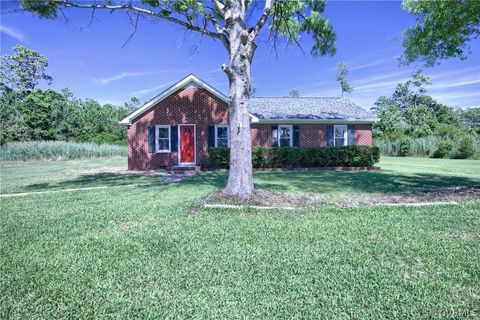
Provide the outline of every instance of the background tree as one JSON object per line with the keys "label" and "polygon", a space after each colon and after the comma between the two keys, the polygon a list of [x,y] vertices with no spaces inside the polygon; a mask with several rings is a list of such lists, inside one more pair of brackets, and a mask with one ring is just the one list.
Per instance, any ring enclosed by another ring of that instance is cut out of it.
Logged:
{"label": "background tree", "polygon": [[417,21],[415,26],[410,28],[405,32],[403,41],[404,53],[401,60],[403,64],[409,64],[420,59],[427,66],[433,66],[443,59],[454,57],[455,58],[466,59],[470,51],[469,43],[480,35],[480,1],[476,0],[450,0],[446,1],[418,0],[404,0],[402,5],[404,10],[417,16]]}
{"label": "background tree", "polygon": [[293,89],[289,91],[289,96],[291,97],[295,97],[295,98],[300,96],[300,94],[298,90],[297,89]]}
{"label": "background tree", "polygon": [[389,139],[396,139],[405,135],[414,138],[435,135],[439,136],[446,135],[455,135],[462,127],[461,119],[453,108],[449,107],[438,102],[426,94],[427,91],[425,85],[430,83],[430,79],[424,75],[419,70],[413,74],[411,79],[397,85],[395,90],[391,97],[380,97],[375,103],[375,110],[380,120],[374,127],[374,132],[377,137]]}
{"label": "background tree", "polygon": [[44,80],[49,84],[53,81],[52,77],[45,72],[48,65],[48,61],[46,57],[34,50],[28,49],[21,45],[15,45],[13,54],[6,54],[1,57],[0,68],[0,74],[1,88],[3,89],[7,87],[14,90],[28,91],[32,91],[37,87],[39,80]]}
{"label": "background tree", "polygon": [[343,99],[344,93],[344,92],[351,93],[353,90],[353,88],[347,80],[346,77],[349,71],[349,68],[347,64],[343,62],[340,62],[336,64],[336,68],[337,74],[336,73],[337,80],[340,84],[341,88],[341,95]]}
{"label": "background tree", "polygon": [[267,23],[270,34],[271,45],[275,45],[280,37],[285,37],[288,42],[299,43],[301,33],[309,34],[313,38],[312,55],[334,54],[335,50],[334,45],[335,35],[330,24],[322,15],[327,1],[275,0],[266,0],[262,9],[256,9],[257,2],[244,0],[216,0],[208,1],[182,0],[143,0],[136,2],[127,1],[117,5],[109,0],[86,1],[60,0],[56,1],[36,0],[21,0],[24,10],[35,12],[45,18],[54,18],[65,8],[80,8],[94,10],[104,9],[110,12],[123,11],[131,17],[136,30],[140,17],[147,17],[177,24],[185,29],[193,31],[220,41],[229,55],[229,63],[220,66],[229,79],[230,96],[229,113],[231,150],[230,155],[230,171],[225,193],[243,198],[250,196],[253,191],[250,129],[249,116],[249,94],[251,87],[250,69],[257,45],[256,38]]}
{"label": "background tree", "polygon": [[465,109],[461,109],[458,111],[459,115],[466,126],[472,129],[478,134],[480,134],[480,107],[471,107],[473,108]]}

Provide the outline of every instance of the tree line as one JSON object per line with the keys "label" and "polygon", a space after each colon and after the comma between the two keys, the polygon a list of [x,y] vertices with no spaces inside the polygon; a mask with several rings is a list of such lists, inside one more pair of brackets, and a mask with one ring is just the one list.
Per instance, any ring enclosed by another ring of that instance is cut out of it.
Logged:
{"label": "tree line", "polygon": [[[12,53],[1,56],[0,73],[0,118],[2,124],[0,128],[0,143],[4,144],[13,141],[55,140],[122,144],[126,144],[126,130],[118,122],[139,106],[139,100],[135,98],[121,106],[106,104],[102,105],[93,99],[77,99],[70,90],[66,88],[59,91],[38,88],[39,82],[52,83],[53,79],[47,72],[48,62],[47,58],[36,51],[17,45]],[[372,111],[376,112],[379,120],[374,126],[374,136],[377,140],[398,141],[408,145],[407,138],[414,139],[434,136],[445,142],[442,145],[444,149],[454,149],[454,142],[462,141],[474,150],[480,134],[480,108],[462,109],[455,109],[440,103],[427,94],[426,86],[432,81],[420,71],[416,71],[410,80],[397,84],[395,91],[390,97],[383,96],[378,98]],[[344,63],[338,63],[337,78],[341,86],[342,92],[351,92],[353,88],[346,79],[349,67]],[[296,98],[301,94],[294,88],[288,95]]]}
{"label": "tree line", "polygon": [[16,141],[54,140],[75,141],[90,141],[99,143],[126,144],[126,130],[118,122],[138,106],[139,101],[135,98],[121,106],[115,106],[111,104],[101,104],[93,99],[77,99],[67,87],[59,91],[38,88],[39,82],[52,83],[53,79],[47,72],[48,62],[47,58],[36,51],[17,45],[14,49],[14,53],[1,56],[0,71],[0,144]]}

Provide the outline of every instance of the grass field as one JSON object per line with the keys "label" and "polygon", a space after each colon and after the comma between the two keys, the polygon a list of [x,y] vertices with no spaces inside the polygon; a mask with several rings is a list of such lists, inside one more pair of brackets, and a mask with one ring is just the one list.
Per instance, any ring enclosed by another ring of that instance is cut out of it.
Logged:
{"label": "grass field", "polygon": [[[1,190],[3,194],[104,186],[109,188],[70,192],[34,194],[29,196],[0,198],[0,318],[10,319],[95,318],[274,318],[477,319],[480,315],[480,205],[471,203],[425,207],[376,207],[341,209],[330,207],[299,212],[214,210],[191,212],[188,207],[198,198],[221,187],[225,182],[226,172],[206,172],[179,183],[165,185],[161,176],[132,176],[121,174],[127,163],[125,158],[48,162],[1,163]],[[394,193],[416,189],[480,184],[480,161],[406,158],[383,158],[380,172],[259,172],[254,175],[257,188],[276,191],[328,193]]]}

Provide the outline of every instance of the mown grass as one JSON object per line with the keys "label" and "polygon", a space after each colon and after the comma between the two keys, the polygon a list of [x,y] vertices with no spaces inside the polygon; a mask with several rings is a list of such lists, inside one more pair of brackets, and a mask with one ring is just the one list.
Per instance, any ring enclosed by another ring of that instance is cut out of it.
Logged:
{"label": "mown grass", "polygon": [[[380,164],[381,171],[358,171],[354,172],[346,171],[335,172],[329,171],[258,171],[254,173],[256,187],[267,190],[289,192],[332,193],[349,193],[353,192],[372,193],[376,192],[391,193],[410,191],[417,189],[480,185],[480,160],[461,160],[418,158],[396,158],[382,157]],[[160,176],[132,176],[124,174],[127,164],[126,158],[119,157],[108,159],[86,159],[73,161],[47,162],[4,162],[0,164],[1,193],[29,192],[48,190],[102,186],[112,187],[135,184],[146,186],[153,186],[161,184],[164,179]],[[227,171],[223,170],[213,172],[202,172],[186,183],[211,185],[218,188],[224,185],[227,179]]]}
{"label": "mown grass", "polygon": [[28,142],[15,142],[0,146],[0,161],[18,161],[41,160],[67,160],[87,158],[94,158],[120,156],[126,156],[128,147],[124,146],[105,144],[100,144],[88,142],[81,143],[77,142],[57,141],[30,141]]}
{"label": "mown grass", "polygon": [[[225,174],[221,172],[204,173],[176,184],[149,183],[135,188],[112,187],[106,189],[67,193],[55,193],[1,199],[0,239],[0,317],[9,319],[96,318],[225,318],[426,319],[474,319],[480,315],[480,207],[474,204],[412,208],[386,207],[346,209],[327,207],[314,211],[290,212],[274,211],[270,212],[223,210],[189,211],[189,207],[197,198],[215,190],[224,183]],[[450,179],[458,174],[462,182],[478,182],[477,167],[461,160],[457,174],[451,164],[411,162],[409,171],[407,159],[387,159],[382,163],[394,178],[419,175],[409,188],[421,186],[422,173]],[[259,172],[255,179],[259,187],[282,191],[289,182],[281,180],[303,173]],[[302,183],[304,187],[327,176],[344,172],[315,173]],[[317,185],[318,192],[333,192],[346,189],[333,186],[332,177],[321,188]],[[374,183],[370,189],[366,184],[349,190],[378,191],[379,187]],[[2,179],[8,175],[28,175],[23,172],[2,170]],[[26,189],[28,182],[19,180],[11,189]],[[292,191],[302,191],[302,186],[292,182]],[[118,165],[117,160],[108,160],[105,165]],[[74,177],[65,177],[65,181],[81,179],[81,175]],[[373,180],[381,173],[373,172],[368,178]],[[94,165],[87,161],[76,165]],[[392,193],[406,188],[392,188]],[[336,180],[341,183],[341,174]]]}

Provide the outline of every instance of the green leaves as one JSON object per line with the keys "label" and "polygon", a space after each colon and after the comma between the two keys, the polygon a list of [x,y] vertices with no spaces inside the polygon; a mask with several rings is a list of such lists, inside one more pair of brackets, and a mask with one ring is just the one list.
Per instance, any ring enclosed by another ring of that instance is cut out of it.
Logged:
{"label": "green leaves", "polygon": [[287,38],[287,42],[292,42],[301,45],[299,43],[302,33],[310,35],[314,41],[311,50],[311,54],[315,57],[329,54],[332,55],[336,53],[335,44],[336,36],[332,26],[321,14],[325,8],[326,1],[307,1],[293,0],[291,1],[276,1],[273,6],[272,11],[272,21],[270,26],[270,30],[274,38],[278,38],[279,35]]}
{"label": "green leaves", "polygon": [[23,9],[27,11],[36,12],[41,18],[52,19],[58,17],[57,11],[59,6],[59,2],[55,0],[21,0],[20,2]]}
{"label": "green leaves", "polygon": [[350,84],[346,78],[346,76],[349,72],[349,68],[347,64],[343,62],[340,62],[336,64],[337,74],[337,80],[340,84],[342,93],[342,98],[344,92],[350,93],[353,91],[353,87]]}
{"label": "green leaves", "polygon": [[480,35],[480,1],[476,0],[458,0],[442,1],[420,0],[404,0],[402,6],[404,10],[417,16],[417,21],[415,26],[408,29],[404,34],[403,46],[405,50],[401,60],[402,64],[410,64],[420,59],[426,66],[432,66],[439,63],[440,59],[453,58],[466,59],[470,51],[469,43],[475,39]]}
{"label": "green leaves", "polygon": [[37,85],[40,80],[44,80],[49,84],[52,82],[53,78],[45,72],[48,65],[48,61],[47,58],[35,50],[31,50],[21,45],[16,45],[14,48],[14,53],[10,55],[6,54],[1,57],[0,68],[0,80],[2,84],[2,87],[5,86],[11,89],[17,89],[23,91],[32,91]]}

